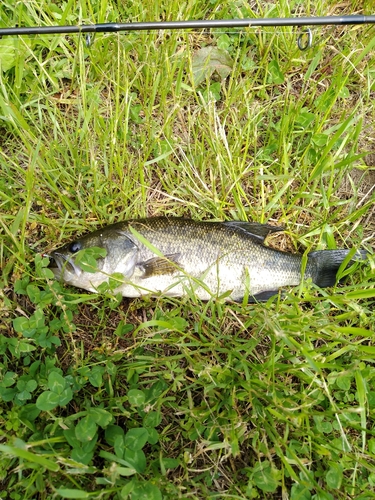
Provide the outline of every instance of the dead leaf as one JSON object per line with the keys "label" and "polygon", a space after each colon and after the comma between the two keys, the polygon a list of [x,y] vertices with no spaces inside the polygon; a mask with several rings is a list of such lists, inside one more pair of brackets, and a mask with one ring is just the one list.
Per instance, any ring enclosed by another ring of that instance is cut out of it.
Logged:
{"label": "dead leaf", "polygon": [[223,81],[231,72],[233,65],[233,61],[227,51],[210,46],[202,48],[195,52],[192,65],[194,81],[195,85],[197,86],[203,81],[211,77],[215,71]]}

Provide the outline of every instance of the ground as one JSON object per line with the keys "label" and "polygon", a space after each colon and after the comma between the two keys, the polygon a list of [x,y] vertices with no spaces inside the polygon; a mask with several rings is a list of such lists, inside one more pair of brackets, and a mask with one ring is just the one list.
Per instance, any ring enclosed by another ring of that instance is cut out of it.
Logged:
{"label": "ground", "polygon": [[[374,117],[375,62],[373,26],[314,27],[312,48],[302,52],[297,48],[298,28],[276,28],[190,32],[170,31],[97,34],[88,45],[84,36],[62,34],[0,39],[1,82],[0,197],[0,348],[1,498],[113,498],[117,499],[206,498],[374,499],[375,414],[374,319],[375,144]],[[285,232],[269,238],[269,244],[286,251],[299,252],[329,248],[366,248],[369,262],[352,265],[341,283],[324,291],[307,282],[262,304],[234,304],[216,300],[202,303],[192,296],[179,299],[151,298],[128,300],[107,292],[96,296],[52,280],[44,254],[77,236],[118,220],[156,215],[185,216],[201,220],[251,220],[285,226]],[[297,1],[260,3],[239,1],[178,3],[97,1],[1,3],[0,26],[71,24],[125,21],[372,14],[372,2]]]}

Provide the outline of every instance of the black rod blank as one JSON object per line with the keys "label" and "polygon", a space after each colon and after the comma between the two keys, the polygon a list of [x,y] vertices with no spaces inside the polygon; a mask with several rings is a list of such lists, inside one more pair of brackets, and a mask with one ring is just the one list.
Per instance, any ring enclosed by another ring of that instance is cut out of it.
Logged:
{"label": "black rod blank", "polygon": [[212,20],[165,21],[118,23],[106,23],[89,25],[63,26],[12,27],[6,28],[0,28],[0,36],[21,35],[58,34],[85,33],[122,32],[131,31],[172,30],[199,29],[222,28],[241,28],[265,26],[273,27],[280,26],[347,25],[370,24],[375,24],[375,15],[349,15],[345,16],[300,17],[296,18],[259,18]]}

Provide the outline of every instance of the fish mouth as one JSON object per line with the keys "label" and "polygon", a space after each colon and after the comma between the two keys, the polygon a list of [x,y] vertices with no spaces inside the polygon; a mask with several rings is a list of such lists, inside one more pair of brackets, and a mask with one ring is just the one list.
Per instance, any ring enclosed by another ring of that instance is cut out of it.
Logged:
{"label": "fish mouth", "polygon": [[58,252],[54,252],[46,255],[50,260],[48,267],[54,273],[56,278],[60,278],[64,276],[65,273],[69,273],[78,276],[80,276],[82,272],[79,266],[77,266],[72,258]]}

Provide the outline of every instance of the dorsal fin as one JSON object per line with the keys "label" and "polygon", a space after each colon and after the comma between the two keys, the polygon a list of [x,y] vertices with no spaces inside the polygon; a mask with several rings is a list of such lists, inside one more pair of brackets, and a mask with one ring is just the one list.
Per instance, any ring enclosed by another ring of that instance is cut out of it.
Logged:
{"label": "dorsal fin", "polygon": [[268,235],[274,232],[284,231],[284,228],[280,226],[272,226],[268,224],[264,224],[255,222],[235,221],[230,221],[222,223],[229,227],[243,231],[256,238],[261,240],[263,242]]}

